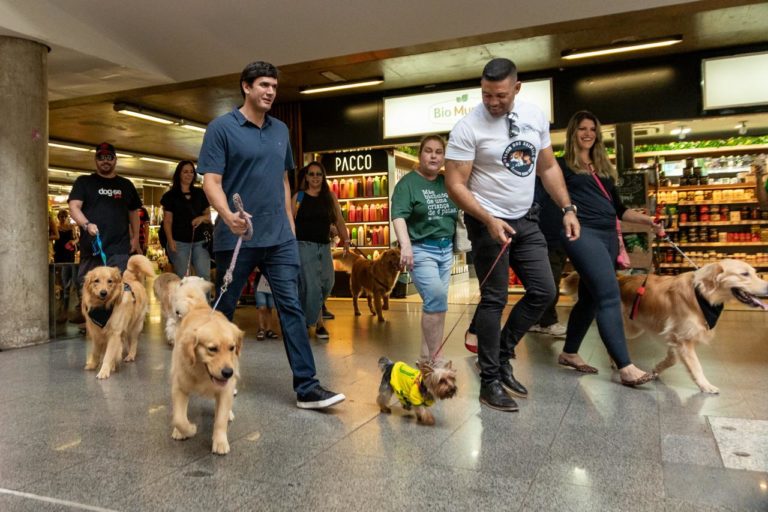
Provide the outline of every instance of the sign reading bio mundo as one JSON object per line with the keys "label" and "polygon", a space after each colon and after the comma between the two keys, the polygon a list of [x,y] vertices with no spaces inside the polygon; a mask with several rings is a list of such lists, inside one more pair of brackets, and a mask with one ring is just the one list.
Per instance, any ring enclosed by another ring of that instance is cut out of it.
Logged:
{"label": "sign reading bio mundo", "polygon": [[322,155],[321,161],[328,175],[353,174],[376,172],[386,172],[388,169],[388,154],[386,150],[368,150],[366,151],[356,151],[340,153],[331,153]]}
{"label": "sign reading bio mundo", "polygon": [[[482,101],[480,87],[407,96],[384,98],[384,138],[391,138],[436,133],[449,132],[458,120],[465,116]],[[552,78],[523,82],[518,98],[536,105],[548,116],[549,121],[553,123]]]}

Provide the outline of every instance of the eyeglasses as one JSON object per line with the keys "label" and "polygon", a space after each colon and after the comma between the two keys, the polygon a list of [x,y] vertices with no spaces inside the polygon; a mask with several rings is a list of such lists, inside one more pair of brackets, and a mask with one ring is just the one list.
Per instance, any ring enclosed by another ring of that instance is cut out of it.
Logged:
{"label": "eyeglasses", "polygon": [[316,172],[308,172],[307,175],[309,177],[322,177],[323,175],[322,173]]}
{"label": "eyeglasses", "polygon": [[516,125],[518,115],[514,112],[510,112],[507,114],[508,130],[508,134],[509,138],[513,138],[517,137],[520,133],[520,128]]}
{"label": "eyeglasses", "polygon": [[111,161],[115,160],[115,156],[111,154],[102,154],[96,156],[96,160],[99,161]]}

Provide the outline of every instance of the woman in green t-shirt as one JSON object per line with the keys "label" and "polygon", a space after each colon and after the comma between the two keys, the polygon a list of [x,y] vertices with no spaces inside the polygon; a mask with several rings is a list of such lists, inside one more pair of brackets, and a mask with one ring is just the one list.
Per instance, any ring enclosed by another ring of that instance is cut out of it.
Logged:
{"label": "woman in green t-shirt", "polygon": [[417,168],[403,177],[396,185],[392,198],[392,214],[394,229],[401,248],[401,263],[410,272],[415,285],[423,301],[421,360],[440,360],[438,352],[443,336],[449,283],[453,258],[452,242],[454,234],[458,209],[448,196],[443,175],[439,172],[444,162],[445,142],[439,135],[429,135],[422,140],[419,151],[419,163]]}

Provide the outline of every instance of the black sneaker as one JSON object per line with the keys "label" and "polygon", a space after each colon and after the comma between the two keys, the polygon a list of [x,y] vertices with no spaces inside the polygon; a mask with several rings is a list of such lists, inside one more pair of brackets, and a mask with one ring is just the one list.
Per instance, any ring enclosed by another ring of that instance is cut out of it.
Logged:
{"label": "black sneaker", "polygon": [[509,393],[522,398],[528,398],[528,390],[519,382],[514,378],[513,371],[511,366],[508,362],[500,366],[499,372],[500,382],[503,388]]}
{"label": "black sneaker", "polygon": [[344,394],[332,392],[319,385],[312,389],[305,395],[297,397],[297,407],[305,409],[321,409],[329,407],[341,402],[346,398]]}
{"label": "black sneaker", "polygon": [[322,308],[322,318],[325,319],[335,319],[335,315],[327,309],[325,305],[323,305]]}
{"label": "black sneaker", "polygon": [[494,381],[489,384],[481,384],[480,393],[480,402],[494,409],[507,412],[515,412],[519,410],[518,404],[505,392],[500,382],[498,381]]}
{"label": "black sneaker", "polygon": [[328,330],[323,326],[319,327],[317,327],[315,331],[315,336],[319,339],[329,339],[330,336]]}

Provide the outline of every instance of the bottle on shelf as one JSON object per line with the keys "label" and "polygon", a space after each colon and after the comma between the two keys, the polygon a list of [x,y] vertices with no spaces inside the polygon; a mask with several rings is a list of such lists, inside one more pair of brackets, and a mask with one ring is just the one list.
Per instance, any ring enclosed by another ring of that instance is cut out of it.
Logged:
{"label": "bottle on shelf", "polygon": [[381,177],[377,176],[373,178],[373,195],[376,197],[382,196],[380,188],[381,183],[380,178]]}
{"label": "bottle on shelf", "polygon": [[370,209],[368,204],[363,205],[363,219],[362,217],[363,222],[369,222],[370,218]]}
{"label": "bottle on shelf", "polygon": [[355,183],[356,197],[365,197],[366,194],[365,194],[363,182],[364,179],[362,180],[359,178],[355,180]]}
{"label": "bottle on shelf", "polygon": [[357,226],[353,226],[351,232],[351,239],[357,242],[358,238],[358,228]]}
{"label": "bottle on shelf", "polygon": [[383,229],[383,245],[388,247],[390,243],[389,238],[389,226],[385,225]]}

